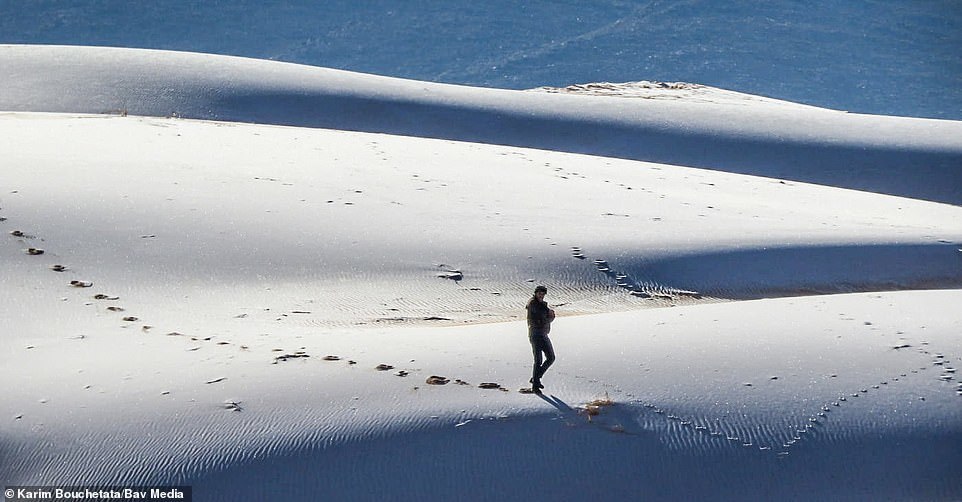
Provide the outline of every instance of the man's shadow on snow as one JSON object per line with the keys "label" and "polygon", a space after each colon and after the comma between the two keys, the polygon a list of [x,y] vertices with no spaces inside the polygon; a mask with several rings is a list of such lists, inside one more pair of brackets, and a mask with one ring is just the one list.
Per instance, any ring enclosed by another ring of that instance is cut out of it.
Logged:
{"label": "man's shadow on snow", "polygon": [[566,403],[559,398],[553,395],[549,397],[539,393],[537,396],[563,413],[568,414],[573,414],[577,412]]}
{"label": "man's shadow on snow", "polygon": [[[587,421],[595,425],[600,428],[608,431],[635,437],[644,437],[650,439],[654,437],[652,432],[638,427],[629,410],[607,407],[608,408],[601,416],[594,419],[587,417]],[[564,415],[569,416],[575,416],[579,415],[579,410],[573,408],[556,396],[552,395],[537,394],[538,397],[558,410]]]}

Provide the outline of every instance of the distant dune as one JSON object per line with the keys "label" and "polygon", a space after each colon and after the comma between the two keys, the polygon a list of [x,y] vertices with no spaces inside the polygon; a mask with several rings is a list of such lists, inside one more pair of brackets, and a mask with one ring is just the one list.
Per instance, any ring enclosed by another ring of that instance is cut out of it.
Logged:
{"label": "distant dune", "polygon": [[732,92],[707,92],[696,100],[625,100],[602,96],[538,94],[418,82],[282,63],[200,54],[109,48],[0,45],[0,110],[84,113],[127,113],[132,115],[167,116],[363,131],[545,149],[697,167],[836,186],[956,204],[962,202],[962,126],[958,122],[846,114],[813,108],[787,109],[773,100],[732,99]]}

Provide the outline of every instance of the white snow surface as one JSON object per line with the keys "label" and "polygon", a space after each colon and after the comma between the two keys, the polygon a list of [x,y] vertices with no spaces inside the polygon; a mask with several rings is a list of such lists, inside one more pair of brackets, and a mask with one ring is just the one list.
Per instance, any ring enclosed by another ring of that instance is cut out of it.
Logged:
{"label": "white snow surface", "polygon": [[389,78],[285,63],[213,55],[114,48],[0,45],[0,109],[41,112],[120,113],[329,128],[528,147],[658,162],[802,181],[957,204],[962,202],[962,122],[862,115],[795,105],[709,88],[692,100],[691,90],[677,89],[680,99],[624,99],[616,97],[483,89]]}
{"label": "white snow surface", "polygon": [[[6,485],[190,484],[196,500],[451,500],[604,497],[615,499],[956,499],[962,497],[962,389],[954,370],[962,363],[962,186],[959,182],[962,122],[854,115],[695,86],[634,85],[598,84],[604,96],[457,87],[222,56],[105,48],[0,46],[0,320],[0,480]],[[531,373],[523,306],[535,284],[546,284],[558,317],[550,332],[559,359],[545,377],[545,395],[520,394]],[[425,383],[432,374],[451,380],[445,386]],[[611,398],[593,414],[592,400]]]}

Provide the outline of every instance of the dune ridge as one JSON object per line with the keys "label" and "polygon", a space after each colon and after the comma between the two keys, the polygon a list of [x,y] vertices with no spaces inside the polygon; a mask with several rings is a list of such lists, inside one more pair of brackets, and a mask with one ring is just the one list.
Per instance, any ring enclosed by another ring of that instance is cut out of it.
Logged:
{"label": "dune ridge", "polygon": [[[67,277],[136,292],[175,313],[185,292],[192,297],[190,304],[227,318],[247,312],[251,321],[337,326],[407,323],[452,324],[514,320],[535,282],[551,284],[562,314],[594,313],[665,305],[772,296],[960,286],[959,251],[962,233],[958,207],[673,166],[415,138],[168,119],[38,115],[6,116],[9,170],[18,192],[7,197],[8,227],[25,230],[27,237],[11,237],[11,268],[40,261],[70,266]],[[41,240],[51,253],[34,258],[21,252]],[[217,154],[183,157],[182,152],[202,152],[210,142],[218,145]],[[49,144],[41,151],[17,151],[16,144]],[[64,171],[71,158],[84,158],[84,168]],[[102,190],[108,178],[124,188],[115,192]],[[244,299],[242,312],[221,297]],[[725,230],[739,225],[737,236]]]}
{"label": "dune ridge", "polygon": [[150,50],[84,47],[0,45],[0,82],[6,90],[0,98],[0,109],[15,111],[82,113],[118,113],[248,122],[383,133],[545,149],[665,163],[816,183],[956,204],[962,202],[962,125],[954,121],[858,115],[814,108],[788,107],[764,100],[755,100],[754,106],[733,106],[732,94],[721,91],[708,96],[707,103],[690,100],[630,100],[601,96],[584,96],[485,89],[410,81],[306,66],[233,57]]}

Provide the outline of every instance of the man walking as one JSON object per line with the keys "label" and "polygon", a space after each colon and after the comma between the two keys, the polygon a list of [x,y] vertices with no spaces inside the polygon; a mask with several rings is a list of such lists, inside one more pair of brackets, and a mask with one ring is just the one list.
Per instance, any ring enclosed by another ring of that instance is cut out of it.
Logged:
{"label": "man walking", "polygon": [[541,378],[555,360],[555,356],[551,342],[548,337],[551,322],[555,319],[555,313],[544,300],[548,288],[540,285],[536,287],[533,297],[529,301],[526,307],[529,332],[529,340],[532,347],[534,359],[533,376],[530,381],[533,392],[540,393],[544,387],[541,383]]}

